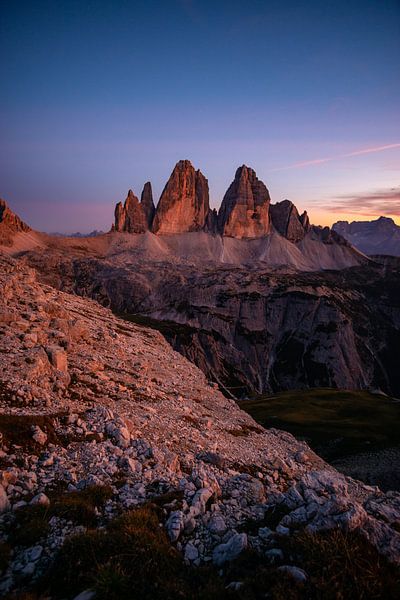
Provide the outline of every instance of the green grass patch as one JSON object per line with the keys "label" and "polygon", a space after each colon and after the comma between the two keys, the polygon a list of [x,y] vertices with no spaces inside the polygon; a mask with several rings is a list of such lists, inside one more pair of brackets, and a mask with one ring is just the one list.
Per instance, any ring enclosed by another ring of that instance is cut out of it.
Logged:
{"label": "green grass patch", "polygon": [[274,427],[288,431],[300,439],[305,439],[315,451],[328,460],[372,450],[376,450],[399,445],[398,432],[400,428],[400,402],[388,397],[364,391],[347,391],[321,388],[317,389],[284,392],[271,396],[263,395],[251,400],[240,402],[240,407],[266,428]]}

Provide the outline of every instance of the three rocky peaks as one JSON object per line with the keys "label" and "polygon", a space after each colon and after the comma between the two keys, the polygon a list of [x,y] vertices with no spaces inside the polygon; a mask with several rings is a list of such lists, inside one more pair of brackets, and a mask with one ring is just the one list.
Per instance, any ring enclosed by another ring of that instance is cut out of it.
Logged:
{"label": "three rocky peaks", "polygon": [[300,216],[294,204],[287,199],[272,206],[270,196],[265,184],[258,179],[254,170],[244,165],[237,169],[234,180],[226,192],[219,210],[210,209],[208,181],[200,170],[195,170],[190,161],[181,159],[176,165],[161,195],[156,209],[154,205],[150,181],[145,184],[140,202],[130,189],[124,204],[120,202],[116,205],[114,230],[119,232],[142,233],[149,231],[159,235],[201,231],[237,238],[259,238],[265,236],[274,229],[280,234],[293,242],[301,241],[311,226],[306,211]]}

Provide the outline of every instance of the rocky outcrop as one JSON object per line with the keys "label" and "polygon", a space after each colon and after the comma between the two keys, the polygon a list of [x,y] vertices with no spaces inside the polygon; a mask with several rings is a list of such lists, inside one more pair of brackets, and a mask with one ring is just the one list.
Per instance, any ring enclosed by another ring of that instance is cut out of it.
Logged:
{"label": "rocky outcrop", "polygon": [[209,198],[208,181],[199,170],[195,170],[189,160],[181,160],[176,165],[161,195],[156,211],[153,224],[153,232],[159,235],[164,234],[173,234],[203,230],[205,226],[209,212]]}
{"label": "rocky outcrop", "polygon": [[0,199],[0,246],[11,247],[13,243],[16,234],[23,233],[28,233],[32,231],[30,227],[20,219],[21,218],[11,211],[7,204],[4,200]]}
{"label": "rocky outcrop", "polygon": [[296,243],[303,239],[310,227],[309,219],[306,211],[300,216],[294,204],[287,199],[270,206],[270,214],[272,223],[277,232],[290,241]]}
{"label": "rocky outcrop", "polygon": [[218,234],[218,213],[216,209],[210,209],[206,219],[204,230],[208,233],[214,234]]}
{"label": "rocky outcrop", "polygon": [[269,193],[263,182],[258,179],[254,170],[244,165],[237,169],[234,180],[228,189],[223,199],[218,216],[219,231],[223,235],[238,238],[256,238],[265,236],[270,230],[269,212],[270,198]]}
{"label": "rocky outcrop", "polygon": [[7,204],[4,200],[0,199],[0,225],[7,228],[12,231],[17,232],[28,232],[32,229],[25,223],[14,213],[10,209]]}
{"label": "rocky outcrop", "polygon": [[[326,226],[325,227],[312,225],[309,229],[310,233],[310,237],[315,240],[320,241],[327,245],[331,245],[342,246],[350,248],[351,244],[341,235],[336,231],[330,227]],[[354,252],[358,252],[354,248],[353,249]]]}
{"label": "rocky outcrop", "polygon": [[155,210],[155,206],[153,200],[152,187],[150,182],[146,182],[143,188],[141,196],[141,205],[146,216],[147,224],[149,229],[151,229],[152,223],[154,218]]}
{"label": "rocky outcrop", "polygon": [[300,216],[300,221],[305,231],[307,232],[309,231],[311,226],[309,217],[307,211],[304,211]]}
{"label": "rocky outcrop", "polygon": [[133,233],[144,233],[149,229],[148,220],[148,200],[146,197],[146,204],[139,203],[138,199],[130,189],[123,206],[121,202],[116,205],[115,212],[115,223],[114,227],[115,231]]}

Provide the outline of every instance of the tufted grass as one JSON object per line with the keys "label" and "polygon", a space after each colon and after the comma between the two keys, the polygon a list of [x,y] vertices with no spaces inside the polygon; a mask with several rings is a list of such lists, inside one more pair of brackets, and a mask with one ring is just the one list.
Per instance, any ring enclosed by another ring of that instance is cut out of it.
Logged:
{"label": "tufted grass", "polygon": [[159,522],[159,509],[151,505],[147,505],[128,512],[111,522],[105,530],[94,530],[67,540],[55,559],[54,563],[42,584],[54,598],[71,597],[86,588],[95,589],[97,600],[132,600],[136,598],[143,600],[173,600],[177,598],[210,599],[231,597],[224,589],[223,583],[212,570],[190,569],[185,565],[179,552],[172,546]]}
{"label": "tufted grass", "polygon": [[81,491],[64,493],[60,495],[51,497],[51,502],[49,506],[26,506],[16,512],[16,520],[10,533],[10,540],[13,545],[32,546],[47,535],[50,529],[49,520],[55,516],[89,527],[95,526],[98,520],[97,509],[101,509],[105,503],[112,495],[112,487],[95,485]]}

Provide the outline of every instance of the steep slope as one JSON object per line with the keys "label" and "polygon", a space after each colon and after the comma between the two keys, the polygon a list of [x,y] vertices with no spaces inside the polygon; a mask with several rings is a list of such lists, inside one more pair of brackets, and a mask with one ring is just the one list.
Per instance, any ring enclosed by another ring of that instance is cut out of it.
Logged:
{"label": "steep slope", "polygon": [[13,213],[4,200],[0,199],[0,249],[4,252],[11,254],[23,250],[32,249],[33,247],[43,245],[39,234],[35,232],[14,213]]}
{"label": "steep slope", "polygon": [[[27,583],[47,568],[64,539],[87,528],[76,523],[70,496],[69,513],[60,511],[60,501],[53,491],[65,481],[70,492],[107,485],[104,501],[91,516],[91,527],[103,525],[117,513],[151,500],[160,502],[166,517],[163,522],[172,544],[177,542],[188,561],[200,564],[209,560],[219,567],[250,546],[263,557],[268,549],[279,547],[281,537],[303,528],[316,532],[334,528],[359,532],[392,561],[400,561],[400,535],[396,529],[400,520],[400,494],[383,492],[342,476],[316,456],[304,443],[283,432],[262,429],[232,401],[224,398],[196,367],[171,349],[159,333],[122,321],[92,301],[63,293],[36,281],[35,273],[22,263],[0,256],[1,313],[0,418],[3,468],[0,489],[0,520],[9,541],[19,532],[21,543],[14,545],[14,552],[0,584],[2,594]],[[40,505],[49,519],[45,530],[22,537],[20,518],[30,509],[40,514]]]}
{"label": "steep slope", "polygon": [[380,217],[374,221],[354,221],[350,223],[346,221],[341,221],[337,222],[332,226],[333,230],[341,235],[362,252],[368,255],[385,255],[400,256],[400,226],[396,225],[392,218]]}

